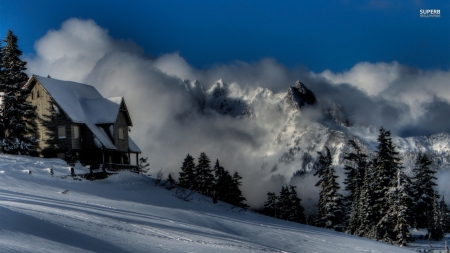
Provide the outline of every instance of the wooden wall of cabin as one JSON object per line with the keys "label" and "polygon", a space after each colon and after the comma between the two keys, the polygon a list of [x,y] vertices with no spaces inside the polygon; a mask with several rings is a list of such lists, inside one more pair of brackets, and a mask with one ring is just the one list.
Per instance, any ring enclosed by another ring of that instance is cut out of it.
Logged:
{"label": "wooden wall of cabin", "polygon": [[[32,105],[36,106],[37,119],[36,121],[35,138],[38,140],[37,149],[41,156],[48,157],[57,157],[57,155],[61,156],[61,153],[65,153],[68,149],[73,148],[73,143],[77,144],[77,139],[73,142],[73,123],[60,108],[54,107],[51,96],[47,92],[40,83],[36,82],[31,84],[31,92],[27,99]],[[58,137],[58,126],[65,126],[65,138]],[[74,147],[78,148],[77,145]]]}
{"label": "wooden wall of cabin", "polygon": [[[114,134],[113,139],[114,137],[114,143],[117,149],[122,152],[128,152],[129,150],[128,135],[128,124],[126,120],[125,111],[121,110],[120,109],[116,123],[114,125]],[[123,129],[123,138],[119,139],[119,128]]]}

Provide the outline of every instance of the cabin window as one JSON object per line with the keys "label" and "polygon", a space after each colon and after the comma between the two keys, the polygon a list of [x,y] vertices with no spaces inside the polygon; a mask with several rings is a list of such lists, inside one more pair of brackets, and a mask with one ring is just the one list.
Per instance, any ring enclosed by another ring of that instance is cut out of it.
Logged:
{"label": "cabin window", "polygon": [[78,139],[80,136],[80,130],[78,125],[74,125],[73,128],[73,137],[74,139]]}
{"label": "cabin window", "polygon": [[37,92],[37,93],[36,97],[39,98],[40,97],[40,93],[38,89]]}
{"label": "cabin window", "polygon": [[33,101],[34,97],[34,92],[31,92],[31,98]]}
{"label": "cabin window", "polygon": [[118,139],[120,140],[124,140],[124,128],[118,128]]}
{"label": "cabin window", "polygon": [[58,138],[61,139],[66,138],[66,127],[64,126],[58,126]]}

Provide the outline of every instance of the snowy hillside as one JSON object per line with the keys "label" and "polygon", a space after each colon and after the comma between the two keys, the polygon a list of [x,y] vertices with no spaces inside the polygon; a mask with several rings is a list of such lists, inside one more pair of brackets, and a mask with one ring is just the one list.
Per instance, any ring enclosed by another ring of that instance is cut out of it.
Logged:
{"label": "snowy hillside", "polygon": [[[154,185],[153,181],[145,176],[124,172],[111,176],[105,180],[88,181],[70,177],[70,169],[62,160],[0,155],[0,252],[171,252],[346,252],[412,252],[411,250],[384,244],[373,241],[328,230],[278,220],[249,212],[244,212],[222,203],[214,206],[209,199],[202,196],[194,196],[191,202],[185,202],[173,196],[173,192]],[[87,169],[80,166],[75,168],[75,174],[88,173]]]}

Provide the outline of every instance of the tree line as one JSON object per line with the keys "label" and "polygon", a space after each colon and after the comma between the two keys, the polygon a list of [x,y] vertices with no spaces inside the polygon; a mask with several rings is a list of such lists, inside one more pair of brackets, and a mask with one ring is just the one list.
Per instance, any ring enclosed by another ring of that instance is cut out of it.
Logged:
{"label": "tree line", "polygon": [[195,160],[189,153],[185,158],[182,164],[177,183],[170,173],[165,181],[170,185],[169,188],[173,188],[173,186],[178,186],[188,190],[191,192],[197,192],[212,198],[213,203],[217,203],[219,200],[241,208],[248,208],[249,206],[244,203],[246,199],[239,188],[242,184],[241,180],[242,178],[237,171],[232,176],[224,167],[220,165],[218,158],[213,168],[211,168],[211,163],[210,159],[205,152],[201,152],[196,165]]}
{"label": "tree line", "polygon": [[[316,184],[320,189],[317,213],[311,216],[309,223],[316,226],[343,232],[393,244],[406,245],[413,240],[409,228],[426,228],[428,232],[427,239],[441,240],[445,233],[450,232],[450,221],[449,210],[443,197],[439,195],[435,188],[437,187],[435,175],[436,171],[432,166],[432,162],[426,154],[419,154],[410,177],[403,170],[399,153],[392,141],[390,132],[381,127],[379,131],[377,151],[374,158],[370,159],[352,139],[348,143],[353,151],[346,154],[344,158],[347,162],[344,168],[347,177],[344,181],[345,190],[348,194],[344,196],[339,193],[340,187],[336,180],[338,177],[332,165],[332,157],[329,149],[325,146],[325,152],[318,152],[318,168],[314,175],[320,179]],[[306,219],[294,220],[284,213],[286,212],[303,212],[304,208],[299,205],[293,209],[287,208],[285,204],[288,187],[283,187],[279,197],[270,191],[262,212],[273,217],[304,223]]]}

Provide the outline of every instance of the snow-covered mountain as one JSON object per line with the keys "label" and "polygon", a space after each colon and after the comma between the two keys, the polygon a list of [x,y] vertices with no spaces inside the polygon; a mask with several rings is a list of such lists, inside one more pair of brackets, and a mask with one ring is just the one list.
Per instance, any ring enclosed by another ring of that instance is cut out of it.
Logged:
{"label": "snow-covered mountain", "polygon": [[[63,160],[5,155],[0,155],[0,252],[109,252],[262,252],[411,252],[422,245],[413,245],[409,248],[401,248],[359,237],[333,231],[281,220],[238,209],[224,203],[213,204],[211,199],[195,194],[188,203],[174,196],[174,192],[155,185],[153,180],[145,176],[127,172],[121,172],[99,181],[86,181],[78,176],[70,177],[70,168]],[[89,173],[88,169],[81,166],[75,166],[75,174]],[[439,249],[443,249],[443,243],[439,243]]]}
{"label": "snow-covered mountain", "polygon": [[[325,146],[329,147],[334,155],[334,165],[342,165],[345,153],[349,151],[347,144],[349,140],[355,140],[369,155],[373,155],[377,145],[376,141],[378,134],[379,126],[356,125],[351,115],[347,114],[339,104],[323,105],[318,97],[302,83],[298,81],[285,92],[275,94],[267,88],[242,88],[236,83],[224,83],[221,79],[211,86],[206,92],[197,81],[189,81],[185,80],[186,88],[204,112],[212,111],[236,118],[236,125],[241,120],[251,120],[260,125],[268,128],[268,144],[260,148],[261,155],[264,159],[261,169],[273,174],[280,174],[286,177],[296,174],[310,171],[315,165],[318,151],[322,151]],[[430,155],[438,168],[450,168],[450,135],[446,133],[438,133],[432,135],[403,138],[395,136],[393,138],[395,144],[400,152],[407,171],[411,169],[419,152],[424,152]]]}

